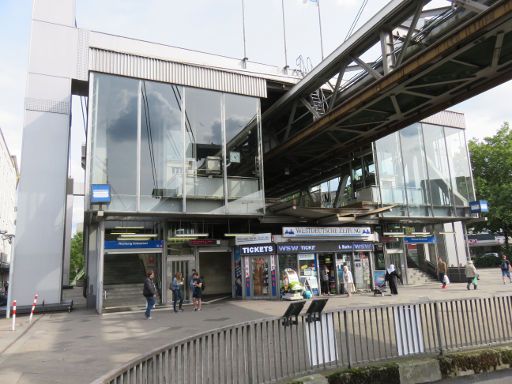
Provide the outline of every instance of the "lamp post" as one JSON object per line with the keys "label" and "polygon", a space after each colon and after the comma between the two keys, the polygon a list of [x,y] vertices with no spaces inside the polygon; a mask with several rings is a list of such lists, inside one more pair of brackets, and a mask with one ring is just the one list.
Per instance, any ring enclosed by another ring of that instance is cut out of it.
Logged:
{"label": "lamp post", "polygon": [[10,318],[11,304],[12,285],[13,267],[14,267],[13,258],[14,254],[13,249],[13,239],[15,236],[14,234],[10,234],[6,231],[4,230],[0,230],[0,235],[2,236],[2,240],[7,240],[9,243],[11,248],[10,253],[9,279],[9,286],[7,298],[6,313],[6,318]]}

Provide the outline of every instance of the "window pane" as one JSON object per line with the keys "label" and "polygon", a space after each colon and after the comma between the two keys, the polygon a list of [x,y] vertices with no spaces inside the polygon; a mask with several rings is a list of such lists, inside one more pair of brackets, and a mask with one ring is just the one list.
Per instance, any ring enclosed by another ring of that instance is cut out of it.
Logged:
{"label": "window pane", "polygon": [[263,189],[261,183],[259,152],[259,129],[257,116],[259,99],[231,94],[225,94],[226,141],[228,208],[228,212],[240,214],[261,212],[264,206],[263,197]]}
{"label": "window pane", "polygon": [[381,190],[382,204],[398,204],[403,206],[398,207],[391,212],[385,212],[384,216],[406,216],[407,214],[405,207],[406,203],[402,164],[400,153],[399,138],[398,133],[394,133],[376,141],[376,147],[379,176],[379,181]]}
{"label": "window pane", "polygon": [[182,87],[174,85],[143,81],[142,86],[141,143],[141,211],[182,212],[183,138],[181,123],[181,103],[183,91]]}
{"label": "window pane", "polygon": [[224,209],[223,148],[221,116],[221,93],[193,88],[186,88],[186,107],[186,130],[185,134],[186,178],[187,212],[205,212],[224,214]]}
{"label": "window pane", "polygon": [[430,181],[430,187],[435,216],[449,216],[451,213],[451,190],[449,176],[448,160],[443,130],[443,127],[429,124],[422,124],[425,144],[425,149],[427,157],[427,164]]}
{"label": "window pane", "polygon": [[110,184],[112,192],[112,202],[106,209],[116,211],[135,211],[136,207],[137,141],[137,126],[138,80],[100,74],[94,74],[92,137],[91,183],[105,183]]}
{"label": "window pane", "polygon": [[445,127],[446,141],[447,142],[448,158],[452,180],[452,186],[454,190],[454,198],[457,215],[464,216],[465,212],[464,207],[468,207],[470,201],[474,199],[474,195],[472,187],[471,177],[471,173],[465,140],[464,131],[460,129]]}
{"label": "window pane", "polygon": [[421,134],[421,128],[420,124],[415,124],[401,130],[400,132],[403,162],[404,166],[407,200],[409,208],[409,216],[430,216],[430,202],[428,194],[428,186],[425,160]]}

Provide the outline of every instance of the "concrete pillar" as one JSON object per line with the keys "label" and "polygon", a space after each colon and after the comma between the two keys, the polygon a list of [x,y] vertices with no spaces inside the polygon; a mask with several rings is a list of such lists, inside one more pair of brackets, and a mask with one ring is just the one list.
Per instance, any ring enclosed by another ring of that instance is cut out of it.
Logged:
{"label": "concrete pillar", "polygon": [[71,104],[71,81],[77,69],[77,57],[78,33],[75,27],[75,0],[34,0],[33,5],[31,45],[25,102],[22,154],[18,195],[17,233],[13,265],[14,270],[9,299],[16,299],[19,306],[30,305],[37,291],[40,302],[57,303],[61,302],[61,290],[63,275],[63,260],[66,210],[66,191],[68,172],[68,162]]}

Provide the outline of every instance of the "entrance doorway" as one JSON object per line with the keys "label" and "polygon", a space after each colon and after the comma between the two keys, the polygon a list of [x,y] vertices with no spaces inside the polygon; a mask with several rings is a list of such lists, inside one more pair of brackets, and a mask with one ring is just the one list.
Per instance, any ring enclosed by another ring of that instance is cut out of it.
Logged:
{"label": "entrance doorway", "polygon": [[228,296],[232,297],[232,275],[231,252],[207,251],[199,250],[199,259],[198,272],[203,279],[206,287],[203,293],[203,299],[209,299]]}
{"label": "entrance doorway", "polygon": [[[335,254],[319,254],[319,261],[321,289],[323,291],[327,289],[327,292],[321,292],[324,293],[336,294],[337,290],[335,260]],[[328,277],[327,284],[324,283],[325,277]],[[325,267],[327,267],[327,273],[325,273]]]}
{"label": "entrance doorway", "polygon": [[182,294],[183,296],[183,300],[187,302],[191,301],[191,294],[189,284],[191,278],[192,270],[196,268],[195,261],[195,257],[191,255],[187,256],[169,256],[167,264],[168,271],[167,276],[168,288],[168,294],[167,296],[169,301],[173,301],[172,295],[172,291],[170,288],[173,278],[177,272],[181,272],[185,282]]}
{"label": "entrance doorway", "polygon": [[144,281],[146,277],[146,272],[152,270],[154,274],[154,281],[161,298],[162,279],[161,270],[161,253],[106,253],[104,256],[104,273],[103,277],[104,285],[104,295],[103,308],[145,306],[147,302],[142,294]]}
{"label": "entrance doorway", "polygon": [[269,298],[271,295],[271,289],[269,276],[270,266],[270,256],[255,256],[249,258],[250,265],[251,271],[250,275],[251,277],[251,296],[254,298]]}

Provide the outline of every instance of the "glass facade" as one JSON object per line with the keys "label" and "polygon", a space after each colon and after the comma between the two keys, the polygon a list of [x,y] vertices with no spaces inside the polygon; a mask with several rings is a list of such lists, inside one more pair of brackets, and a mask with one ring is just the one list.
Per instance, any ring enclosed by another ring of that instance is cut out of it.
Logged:
{"label": "glass facade", "polygon": [[468,209],[469,201],[474,200],[474,193],[472,185],[471,171],[465,139],[464,130],[460,129],[422,123],[417,123],[385,137],[375,142],[379,185],[383,204],[397,204],[401,207],[399,213],[394,208],[392,212],[385,212],[387,216],[428,217],[465,216],[469,215]]}
{"label": "glass facade", "polygon": [[264,207],[264,197],[262,179],[260,107],[258,98],[148,81],[94,73],[93,77],[92,116],[89,135],[91,142],[91,155],[89,162],[90,184],[110,184],[112,192],[112,202],[106,209],[111,211],[134,212],[179,212],[225,214],[262,214]]}
{"label": "glass facade", "polygon": [[406,205],[406,198],[405,185],[400,145],[400,134],[397,132],[383,138],[376,142],[375,148],[378,161],[378,177],[380,184],[381,204],[396,204],[400,206],[392,212],[385,212],[384,215],[403,216],[407,216]]}

